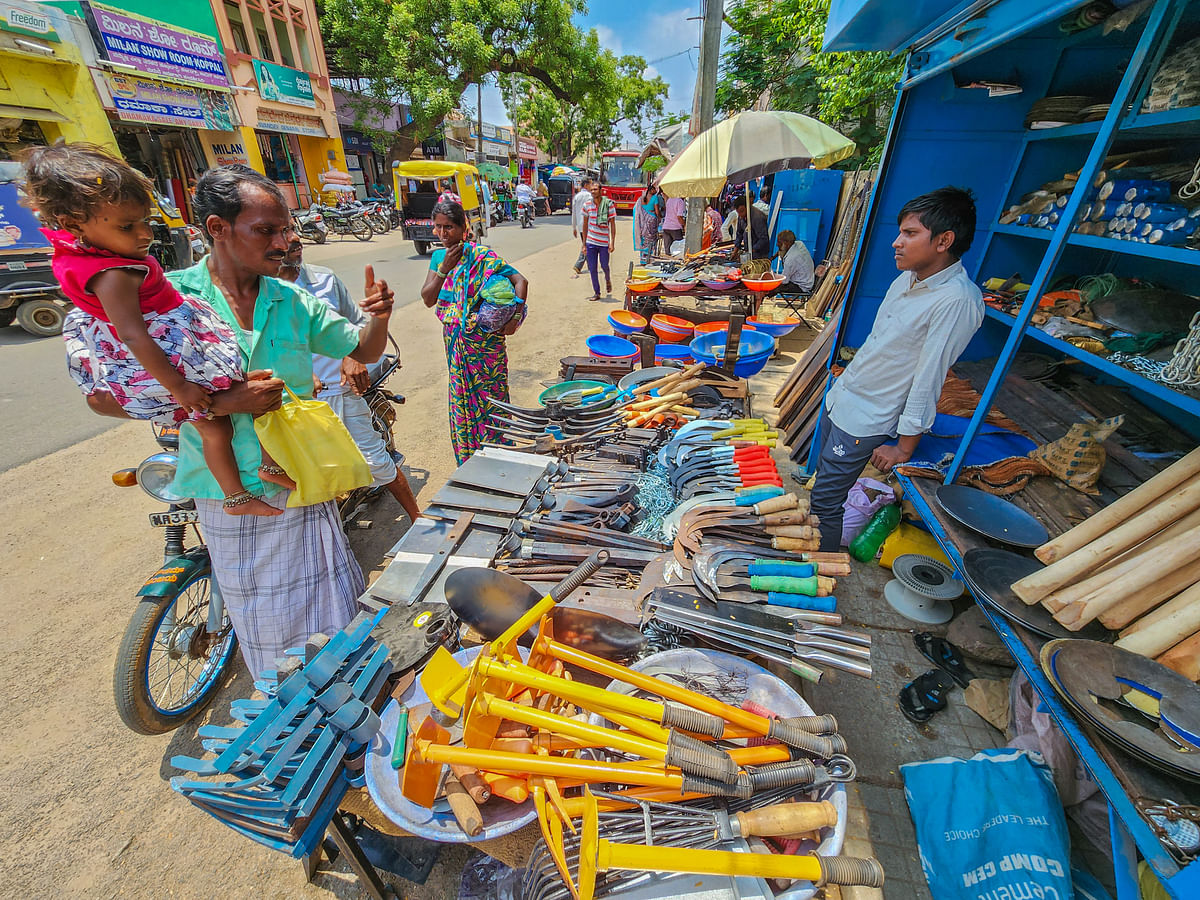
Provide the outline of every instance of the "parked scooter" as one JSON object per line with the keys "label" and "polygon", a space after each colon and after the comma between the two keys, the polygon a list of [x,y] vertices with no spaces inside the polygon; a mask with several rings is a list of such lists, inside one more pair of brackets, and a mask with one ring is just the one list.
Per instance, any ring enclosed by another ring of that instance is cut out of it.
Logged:
{"label": "parked scooter", "polygon": [[[114,697],[120,718],[134,732],[150,735],[171,731],[198,714],[212,700],[227,678],[238,642],[211,571],[209,554],[196,527],[198,516],[194,501],[175,494],[172,489],[178,454],[178,430],[155,428],[155,437],[161,449],[135,468],[113,472],[112,480],[119,486],[139,485],[150,496],[168,506],[165,512],[150,513],[150,525],[165,528],[164,563],[136,593],[139,600],[120,644],[114,668]],[[371,382],[363,397],[371,411],[372,422],[399,466],[404,460],[395,447],[392,426],[396,417],[394,405],[404,403],[404,397],[386,390],[384,383],[400,367],[399,348],[389,336],[390,351],[371,368]],[[386,488],[356,488],[337,503],[344,528]],[[196,540],[189,548],[186,541],[189,526],[194,530]]]}
{"label": "parked scooter", "polygon": [[292,210],[291,215],[297,235],[303,240],[318,244],[323,244],[327,241],[328,232],[323,216],[314,207],[307,210]]}

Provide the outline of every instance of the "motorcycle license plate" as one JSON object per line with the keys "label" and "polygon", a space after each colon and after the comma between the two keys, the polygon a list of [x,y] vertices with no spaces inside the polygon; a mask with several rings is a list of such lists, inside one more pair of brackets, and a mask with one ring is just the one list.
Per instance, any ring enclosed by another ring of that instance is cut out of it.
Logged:
{"label": "motorcycle license plate", "polygon": [[22,261],[13,261],[8,263],[7,267],[9,271],[14,271],[16,272],[25,271],[29,268],[26,263]]}
{"label": "motorcycle license plate", "polygon": [[171,512],[149,514],[149,521],[152,526],[163,527],[198,523],[198,512],[194,510],[180,510]]}

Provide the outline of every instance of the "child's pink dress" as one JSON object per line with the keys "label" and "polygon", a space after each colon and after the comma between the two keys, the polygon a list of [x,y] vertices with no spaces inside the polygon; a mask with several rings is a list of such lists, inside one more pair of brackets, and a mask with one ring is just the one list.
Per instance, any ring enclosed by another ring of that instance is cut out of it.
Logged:
{"label": "child's pink dress", "polygon": [[136,260],[82,245],[68,232],[42,229],[54,247],[53,270],[67,296],[77,307],[68,314],[63,328],[69,372],[86,396],[98,391],[110,393],[132,418],[153,420],[156,424],[169,425],[206,417],[201,411],[190,415],[180,408],[169,392],[145,371],[108,321],[98,297],[87,289],[89,282],[101,272],[118,267],[146,272],[139,290],[139,303],[151,337],[186,380],[214,391],[223,390],[244,379],[244,364],[232,330],[206,302],[194,297],[183,297],[166,278],[159,263],[152,257]]}

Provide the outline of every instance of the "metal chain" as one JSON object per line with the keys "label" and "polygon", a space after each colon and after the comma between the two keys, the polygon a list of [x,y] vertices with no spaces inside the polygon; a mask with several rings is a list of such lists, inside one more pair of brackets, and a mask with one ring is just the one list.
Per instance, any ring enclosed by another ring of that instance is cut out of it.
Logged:
{"label": "metal chain", "polygon": [[1188,336],[1177,343],[1172,358],[1163,368],[1159,379],[1165,384],[1191,386],[1200,385],[1200,313],[1196,313],[1191,322]]}
{"label": "metal chain", "polygon": [[1108,361],[1121,365],[1138,373],[1149,379],[1160,382],[1164,380],[1162,376],[1166,363],[1156,361],[1140,355],[1117,351],[1108,356]]}

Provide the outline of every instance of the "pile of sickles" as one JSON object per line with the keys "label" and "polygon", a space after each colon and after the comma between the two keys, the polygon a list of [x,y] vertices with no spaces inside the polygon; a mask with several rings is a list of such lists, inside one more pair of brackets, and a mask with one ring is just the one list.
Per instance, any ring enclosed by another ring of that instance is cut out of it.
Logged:
{"label": "pile of sickles", "polygon": [[363,770],[368,744],[381,725],[372,707],[392,670],[388,648],[368,636],[382,614],[357,620],[315,652],[307,662],[280,680],[277,672],[265,673],[255,686],[268,695],[265,700],[233,700],[230,713],[243,727],[200,726],[198,733],[203,747],[215,758],[172,757],[171,765],[190,774],[171,778],[171,787],[221,822],[258,842],[298,858],[310,854],[319,843],[348,787],[365,785]]}
{"label": "pile of sickles", "polygon": [[770,451],[775,442],[777,432],[769,431],[764,421],[757,419],[727,420],[696,420],[682,427],[659,452],[659,459],[668,471],[671,487],[677,499],[684,500],[696,495],[738,490],[746,491],[748,495],[765,498],[777,493],[782,494],[782,479]]}
{"label": "pile of sickles", "polygon": [[[406,798],[430,808],[438,794],[442,766],[467,767],[488,784],[491,794],[519,803],[533,796],[547,850],[561,879],[575,897],[594,897],[595,872],[609,869],[705,872],[716,870],[776,877],[778,861],[768,855],[706,850],[699,856],[639,856],[635,845],[618,846],[599,834],[598,810],[588,790],[592,785],[608,790],[604,803],[624,804],[641,800],[673,804],[705,797],[731,798],[743,803],[785,788],[794,796],[823,783],[853,778],[853,766],[832,716],[815,716],[781,719],[744,709],[635,670],[556,639],[553,608],[605,563],[606,551],[598,551],[551,591],[518,616],[465,667],[441,648],[426,667],[420,679],[433,707],[410,741],[400,785]],[[791,877],[878,885],[883,875],[874,861],[789,857]],[[537,633],[524,663],[516,641],[536,625]],[[608,678],[639,692],[625,693],[588,683]],[[568,860],[567,833],[582,835]],[[461,744],[454,743],[450,730],[461,731]],[[576,679],[565,667],[582,670]]]}

